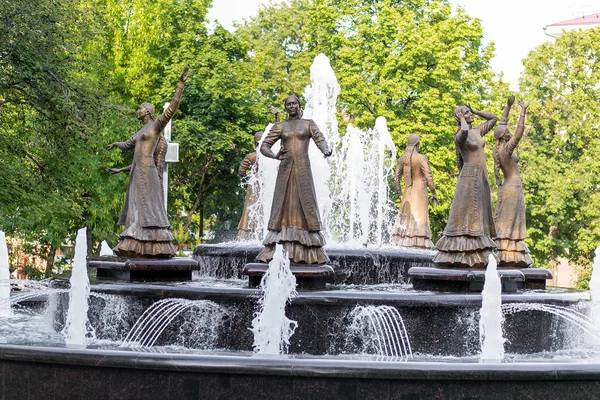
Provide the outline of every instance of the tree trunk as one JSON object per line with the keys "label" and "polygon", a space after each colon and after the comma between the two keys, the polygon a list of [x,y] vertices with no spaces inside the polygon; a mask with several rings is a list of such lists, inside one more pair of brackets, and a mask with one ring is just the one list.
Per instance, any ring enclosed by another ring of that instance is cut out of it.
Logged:
{"label": "tree trunk", "polygon": [[199,231],[199,237],[202,244],[204,241],[203,236],[204,238],[204,217],[203,206],[204,205],[200,204],[200,221],[199,226],[200,224]]}
{"label": "tree trunk", "polygon": [[52,276],[52,272],[54,263],[54,259],[57,249],[54,245],[51,245],[48,256],[46,262],[46,267],[44,275],[45,278],[48,278]]}
{"label": "tree trunk", "polygon": [[95,253],[92,228],[88,227],[86,230],[86,232],[87,254],[88,258],[93,257]]}

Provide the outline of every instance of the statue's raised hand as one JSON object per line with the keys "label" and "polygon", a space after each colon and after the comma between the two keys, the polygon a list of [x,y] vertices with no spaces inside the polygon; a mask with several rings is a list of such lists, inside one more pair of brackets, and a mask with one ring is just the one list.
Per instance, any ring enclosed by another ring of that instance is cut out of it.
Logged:
{"label": "statue's raised hand", "polygon": [[522,100],[518,103],[522,110],[522,111],[526,111],[529,105],[527,104]]}
{"label": "statue's raised hand", "polygon": [[513,105],[515,100],[515,96],[512,96],[512,95],[508,97],[507,102],[508,105],[511,106]]}
{"label": "statue's raised hand", "polygon": [[189,66],[185,66],[179,79],[179,81],[183,83],[184,82],[186,81],[189,75]]}

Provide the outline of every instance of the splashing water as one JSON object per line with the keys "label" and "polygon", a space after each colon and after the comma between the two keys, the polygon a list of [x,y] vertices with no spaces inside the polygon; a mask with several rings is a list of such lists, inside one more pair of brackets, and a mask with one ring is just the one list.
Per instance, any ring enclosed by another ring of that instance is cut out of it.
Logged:
{"label": "splashing water", "polygon": [[482,293],[482,305],[480,311],[480,319],[479,323],[480,331],[481,352],[480,359],[483,362],[501,362],[504,356],[504,339],[502,335],[502,325],[504,320],[501,307],[502,299],[501,295],[502,287],[500,277],[497,271],[497,263],[494,255],[489,255],[487,268],[485,274],[485,281]]}
{"label": "splashing water", "polygon": [[[267,227],[274,194],[277,173],[280,161],[269,158],[261,154],[259,149],[274,124],[269,124],[265,129],[256,149],[257,157],[257,162],[248,175],[248,178],[244,185],[251,185],[258,189],[257,200],[248,210],[249,222],[249,226],[253,226],[257,227],[251,240],[258,241],[262,240],[265,236],[267,232]],[[280,148],[280,142],[278,141],[272,147],[271,149],[276,155]]]}
{"label": "splashing water", "polygon": [[162,333],[174,319],[185,311],[192,308],[204,311],[204,319],[208,328],[211,321],[222,320],[219,318],[215,318],[213,311],[218,311],[220,307],[211,301],[201,300],[173,299],[164,299],[155,303],[145,311],[136,322],[130,331],[120,347],[128,347],[132,348],[147,347],[153,346]]}
{"label": "splashing water", "polygon": [[596,321],[577,311],[564,307],[550,304],[536,303],[511,303],[502,305],[502,311],[506,314],[512,314],[520,312],[535,311],[540,311],[549,313],[561,318],[566,321],[576,326],[592,337],[596,341],[600,341],[600,330],[596,325]]}
{"label": "splashing water", "polygon": [[597,247],[595,251],[595,256],[593,261],[592,274],[589,282],[589,286],[591,297],[591,309],[590,313],[596,329],[600,331],[600,247]]}
{"label": "splashing water", "polygon": [[285,307],[288,302],[297,295],[296,288],[296,279],[290,270],[290,263],[281,245],[277,244],[273,259],[262,279],[259,288],[263,291],[263,295],[258,304],[259,311],[256,312],[250,329],[254,335],[253,347],[255,352],[267,354],[282,354],[286,352],[290,342],[290,338],[293,334],[297,326],[297,322],[287,318],[285,314]]}
{"label": "splashing water", "polygon": [[102,241],[99,256],[114,256],[114,254],[112,250],[106,241]]}
{"label": "splashing water", "polygon": [[[339,140],[338,124],[336,115],[337,109],[336,104],[340,89],[337,79],[327,56],[319,54],[314,60],[310,68],[311,85],[305,88],[304,95],[307,101],[303,116],[304,119],[312,119],[317,125],[327,141],[329,146],[335,153]],[[331,196],[330,179],[331,175],[330,168],[331,162],[324,158],[321,152],[312,140],[309,146],[309,155],[317,200],[322,221],[326,221],[331,214],[334,202]],[[331,237],[330,232],[325,231],[325,237]]]}
{"label": "splashing water", "polygon": [[72,274],[70,279],[69,304],[66,322],[63,332],[67,345],[78,345],[85,346],[89,323],[87,314],[88,310],[88,299],[90,291],[90,284],[87,272],[86,257],[87,253],[86,232],[86,228],[83,228],[78,231],[76,238],[75,253],[73,260]]}
{"label": "splashing water", "polygon": [[0,230],[0,305],[0,317],[7,317],[11,315],[10,300],[10,271],[8,254],[8,250],[6,242],[6,237],[4,232]]}
{"label": "splashing water", "polygon": [[409,338],[402,318],[397,309],[393,307],[383,305],[381,306],[356,306],[350,315],[352,322],[350,329],[354,334],[364,340],[366,338],[373,338],[374,344],[378,355],[387,357],[400,358],[412,358],[412,351]]}

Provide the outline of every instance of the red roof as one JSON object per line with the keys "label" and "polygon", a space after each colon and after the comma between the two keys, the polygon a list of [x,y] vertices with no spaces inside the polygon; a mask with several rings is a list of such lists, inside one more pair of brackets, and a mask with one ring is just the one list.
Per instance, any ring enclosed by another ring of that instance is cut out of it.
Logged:
{"label": "red roof", "polygon": [[592,14],[572,19],[555,23],[548,25],[549,26],[562,26],[581,25],[585,25],[600,24],[600,13]]}

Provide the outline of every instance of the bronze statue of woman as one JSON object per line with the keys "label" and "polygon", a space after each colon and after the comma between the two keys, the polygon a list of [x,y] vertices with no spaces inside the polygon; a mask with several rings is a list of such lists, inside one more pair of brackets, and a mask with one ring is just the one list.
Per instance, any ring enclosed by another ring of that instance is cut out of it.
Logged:
{"label": "bronze statue of woman", "polygon": [[[428,200],[427,187],[432,191],[431,203],[436,206],[437,202],[436,191],[428,161],[425,155],[418,153],[420,140],[417,134],[411,133],[409,137],[405,153],[400,157],[396,167],[395,176],[395,185],[402,198],[395,225],[392,230],[391,243],[399,246],[432,249],[434,246],[431,240],[431,233],[428,214]],[[405,189],[403,195],[400,184],[404,178]]]}
{"label": "bronze statue of woman", "polygon": [[[273,257],[276,243],[282,244],[291,263],[324,264],[330,260],[322,248],[325,243],[321,230],[321,223],[308,153],[311,138],[326,158],[332,153],[324,137],[313,120],[301,119],[300,102],[296,96],[288,96],[283,104],[289,117],[284,121],[274,125],[260,147],[261,153],[267,157],[280,160],[268,228],[268,232],[263,242],[265,246],[256,258],[261,262],[269,262]],[[281,150],[275,155],[271,148],[277,140],[281,140]]]}
{"label": "bronze statue of woman", "polygon": [[[498,189],[498,198],[494,218],[496,230],[495,242],[497,246],[498,267],[525,268],[532,266],[533,262],[529,254],[529,250],[524,241],[526,237],[526,225],[524,195],[518,165],[519,158],[514,152],[525,131],[525,119],[528,106],[522,100],[519,104],[520,113],[515,135],[512,137],[507,125],[511,107],[514,102],[514,95],[508,99],[498,127],[494,131],[496,142],[493,153],[494,159],[494,172]],[[503,181],[500,175],[500,169],[504,177]]]}
{"label": "bronze statue of woman", "polygon": [[178,108],[189,72],[186,66],[179,79],[176,92],[167,109],[155,120],[154,115],[154,107],[149,103],[142,103],[139,107],[136,114],[144,125],[139,131],[125,142],[116,142],[108,145],[106,149],[110,150],[116,147],[122,150],[134,150],[133,162],[130,166],[123,168],[114,168],[109,171],[115,173],[130,171],[130,176],[124,205],[117,224],[125,226],[125,230],[120,234],[120,241],[113,250],[119,256],[130,257],[170,258],[175,255],[176,250],[172,243],[173,237],[164,204],[164,195],[161,170],[165,151],[165,144],[161,133]]}
{"label": "bronze statue of woman", "polygon": [[[459,173],[448,221],[442,236],[436,244],[437,252],[432,260],[441,267],[472,268],[485,268],[488,262],[488,256],[497,248],[493,240],[496,235],[491,206],[491,196],[484,151],[485,141],[483,136],[491,130],[498,120],[496,116],[487,112],[472,110],[470,106],[463,105],[455,109],[454,115],[459,127],[454,139],[455,143]],[[474,114],[487,120],[484,124],[473,127]]]}

